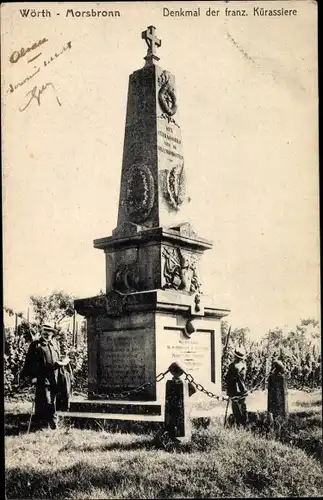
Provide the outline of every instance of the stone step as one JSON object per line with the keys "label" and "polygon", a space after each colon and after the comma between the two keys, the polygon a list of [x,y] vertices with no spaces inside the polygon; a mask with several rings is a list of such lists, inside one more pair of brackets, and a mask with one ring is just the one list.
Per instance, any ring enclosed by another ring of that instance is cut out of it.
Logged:
{"label": "stone step", "polygon": [[84,412],[69,411],[65,412],[62,411],[57,413],[58,416],[66,418],[89,419],[99,419],[103,420],[124,421],[149,422],[164,422],[164,414],[156,415],[150,415],[130,414],[106,413]]}
{"label": "stone step", "polygon": [[71,400],[70,405],[70,412],[83,413],[95,413],[131,415],[146,415],[151,416],[156,415],[161,415],[163,412],[162,406],[155,402],[137,402],[110,400]]}

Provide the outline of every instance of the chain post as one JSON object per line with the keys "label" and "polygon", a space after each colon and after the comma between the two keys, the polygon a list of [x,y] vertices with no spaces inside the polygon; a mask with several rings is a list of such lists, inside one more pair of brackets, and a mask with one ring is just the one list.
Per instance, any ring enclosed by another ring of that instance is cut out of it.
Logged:
{"label": "chain post", "polygon": [[184,380],[180,377],[184,374],[184,370],[176,363],[172,363],[169,368],[170,373],[174,376],[172,379],[167,381],[165,389],[165,427],[167,434],[173,442],[184,442],[190,440],[192,431],[192,425],[190,417],[190,413],[191,409],[188,400],[196,391],[195,386],[185,378]]}

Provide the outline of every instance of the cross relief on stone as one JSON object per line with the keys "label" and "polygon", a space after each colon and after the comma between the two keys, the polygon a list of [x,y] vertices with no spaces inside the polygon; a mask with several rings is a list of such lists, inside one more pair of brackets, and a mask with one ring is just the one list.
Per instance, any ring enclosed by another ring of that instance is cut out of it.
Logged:
{"label": "cross relief on stone", "polygon": [[156,28],[153,26],[149,26],[146,30],[142,32],[142,39],[144,39],[145,40],[148,47],[147,52],[147,54],[144,59],[146,60],[146,65],[149,65],[154,64],[154,60],[158,62],[159,58],[156,54],[156,49],[161,46],[161,41],[160,39],[156,37],[155,32]]}

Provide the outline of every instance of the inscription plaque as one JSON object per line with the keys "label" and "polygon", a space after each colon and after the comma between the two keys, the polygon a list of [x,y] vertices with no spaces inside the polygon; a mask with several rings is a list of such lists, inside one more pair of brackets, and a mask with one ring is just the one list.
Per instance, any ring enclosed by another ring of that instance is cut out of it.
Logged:
{"label": "inscription plaque", "polygon": [[212,388],[209,383],[215,383],[216,381],[214,331],[199,331],[195,332],[193,337],[187,338],[182,330],[170,328],[165,327],[164,336],[163,356],[168,363],[177,362],[186,372],[191,374],[197,383],[200,383],[207,387]]}
{"label": "inscription plaque", "polygon": [[101,384],[111,387],[137,387],[145,382],[145,339],[144,334],[137,332],[125,331],[107,331],[102,334],[101,347]]}
{"label": "inscription plaque", "polygon": [[182,152],[182,147],[181,132],[180,128],[165,126],[164,122],[158,121],[158,128],[157,141],[158,139],[157,147],[158,151],[163,155],[165,159],[172,162],[177,159],[182,160],[184,159]]}

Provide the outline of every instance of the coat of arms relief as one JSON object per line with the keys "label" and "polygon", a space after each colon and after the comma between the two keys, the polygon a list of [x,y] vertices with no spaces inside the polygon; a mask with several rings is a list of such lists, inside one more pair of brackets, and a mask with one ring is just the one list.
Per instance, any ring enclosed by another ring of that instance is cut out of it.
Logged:
{"label": "coat of arms relief", "polygon": [[186,252],[178,247],[172,247],[162,246],[163,273],[164,283],[163,289],[174,289],[193,293],[196,292],[200,292],[201,284],[198,275],[197,267],[198,261],[197,256],[188,252]]}

